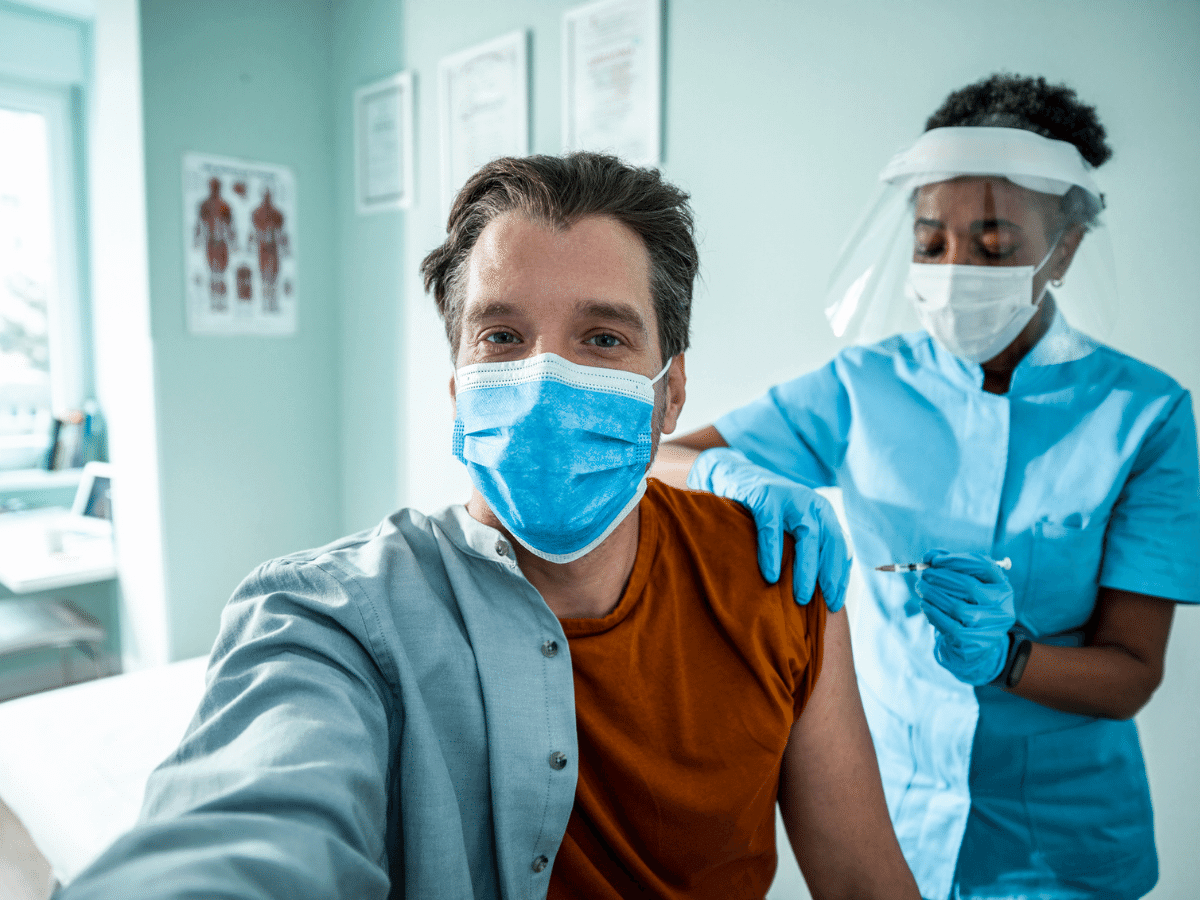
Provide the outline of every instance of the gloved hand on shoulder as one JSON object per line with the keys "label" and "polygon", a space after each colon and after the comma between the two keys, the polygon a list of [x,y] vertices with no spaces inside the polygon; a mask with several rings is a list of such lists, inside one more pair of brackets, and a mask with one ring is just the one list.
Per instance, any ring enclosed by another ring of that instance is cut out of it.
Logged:
{"label": "gloved hand on shoulder", "polygon": [[706,450],[698,456],[689,474],[687,485],[692,489],[705,490],[739,502],[751,512],[758,530],[758,562],[764,579],[775,584],[781,575],[784,533],[790,533],[795,541],[793,592],[797,602],[804,606],[811,600],[818,582],[829,611],[836,612],[844,605],[850,566],[845,540],[832,505],[812,489],[751,463],[741,452],[728,448]]}
{"label": "gloved hand on shoulder", "polygon": [[938,662],[962,682],[977,686],[988,684],[998,676],[1006,663],[1009,646],[1009,631],[1015,623],[1014,594],[1005,572],[989,556],[973,553],[949,553],[940,549],[925,553],[923,560],[930,567],[919,572],[915,588],[926,616],[936,629],[934,654]]}

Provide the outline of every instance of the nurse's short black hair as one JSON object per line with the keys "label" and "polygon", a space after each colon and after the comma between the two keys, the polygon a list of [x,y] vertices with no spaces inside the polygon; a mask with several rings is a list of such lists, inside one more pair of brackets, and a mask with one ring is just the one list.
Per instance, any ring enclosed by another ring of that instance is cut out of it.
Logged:
{"label": "nurse's short black hair", "polygon": [[[1075,91],[1065,84],[1049,84],[1044,77],[1023,76],[1001,71],[950,93],[925,123],[926,131],[941,127],[964,126],[985,126],[1022,128],[1052,139],[1072,143],[1091,167],[1099,167],[1112,157],[1112,152],[1095,108],[1080,101]],[[1091,225],[1103,207],[1080,188],[1073,188],[1063,199],[1061,212],[1066,224]]]}
{"label": "nurse's short black hair", "polygon": [[1081,102],[1073,89],[1064,84],[1051,85],[1042,77],[1030,77],[1007,73],[996,73],[950,93],[926,122],[925,129],[955,126],[983,126],[1016,127],[1035,132],[1045,137],[1074,144],[1088,163],[1095,168],[1103,165],[1113,154],[1106,140],[1106,132],[1094,108]]}
{"label": "nurse's short black hair", "polygon": [[693,286],[699,264],[688,194],[664,180],[658,170],[631,166],[613,156],[589,152],[577,152],[562,156],[541,155],[501,158],[484,165],[460,190],[449,212],[446,241],[426,256],[421,267],[426,291],[432,291],[446,329],[453,355],[457,358],[467,263],[480,234],[491,221],[507,212],[518,211],[536,221],[564,230],[588,215],[609,216],[638,234],[648,251],[652,299],[656,313],[661,351],[664,362],[688,348]]}

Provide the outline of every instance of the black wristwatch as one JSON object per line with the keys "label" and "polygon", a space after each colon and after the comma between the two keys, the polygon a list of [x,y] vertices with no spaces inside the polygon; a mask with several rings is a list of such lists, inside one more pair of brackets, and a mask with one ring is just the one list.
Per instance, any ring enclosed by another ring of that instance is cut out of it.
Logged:
{"label": "black wristwatch", "polygon": [[1005,664],[999,674],[991,683],[1006,688],[1013,688],[1019,683],[1028,662],[1032,647],[1032,642],[1028,633],[1016,625],[1009,633],[1009,647]]}

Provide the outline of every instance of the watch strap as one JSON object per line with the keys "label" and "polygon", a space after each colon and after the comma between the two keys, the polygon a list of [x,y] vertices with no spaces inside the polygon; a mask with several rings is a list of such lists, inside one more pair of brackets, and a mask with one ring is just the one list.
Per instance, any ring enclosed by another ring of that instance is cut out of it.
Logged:
{"label": "watch strap", "polygon": [[1005,688],[1012,688],[1016,686],[1022,677],[1032,649],[1032,641],[1029,634],[1018,625],[1009,631],[1009,645],[1004,666],[992,683]]}

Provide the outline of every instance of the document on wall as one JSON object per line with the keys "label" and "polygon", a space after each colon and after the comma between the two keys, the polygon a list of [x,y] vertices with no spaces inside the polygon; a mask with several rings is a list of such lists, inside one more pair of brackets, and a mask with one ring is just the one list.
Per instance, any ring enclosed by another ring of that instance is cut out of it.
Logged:
{"label": "document on wall", "polygon": [[661,154],[661,0],[601,0],[563,13],[563,146],[565,151],[582,150],[607,151],[635,165],[658,165]]}
{"label": "document on wall", "polygon": [[413,191],[413,134],[412,73],[403,72],[389,78],[358,88],[354,96],[356,191],[356,210],[361,214],[411,206]]}
{"label": "document on wall", "polygon": [[501,156],[523,156],[529,153],[527,38],[523,30],[444,58],[438,64],[441,147],[442,196],[444,209],[449,207],[455,194],[470,176],[486,162]]}
{"label": "document on wall", "polygon": [[183,227],[186,317],[189,333],[201,335],[290,335],[296,332],[297,295],[296,184],[292,170],[285,166],[188,152],[183,158]]}

